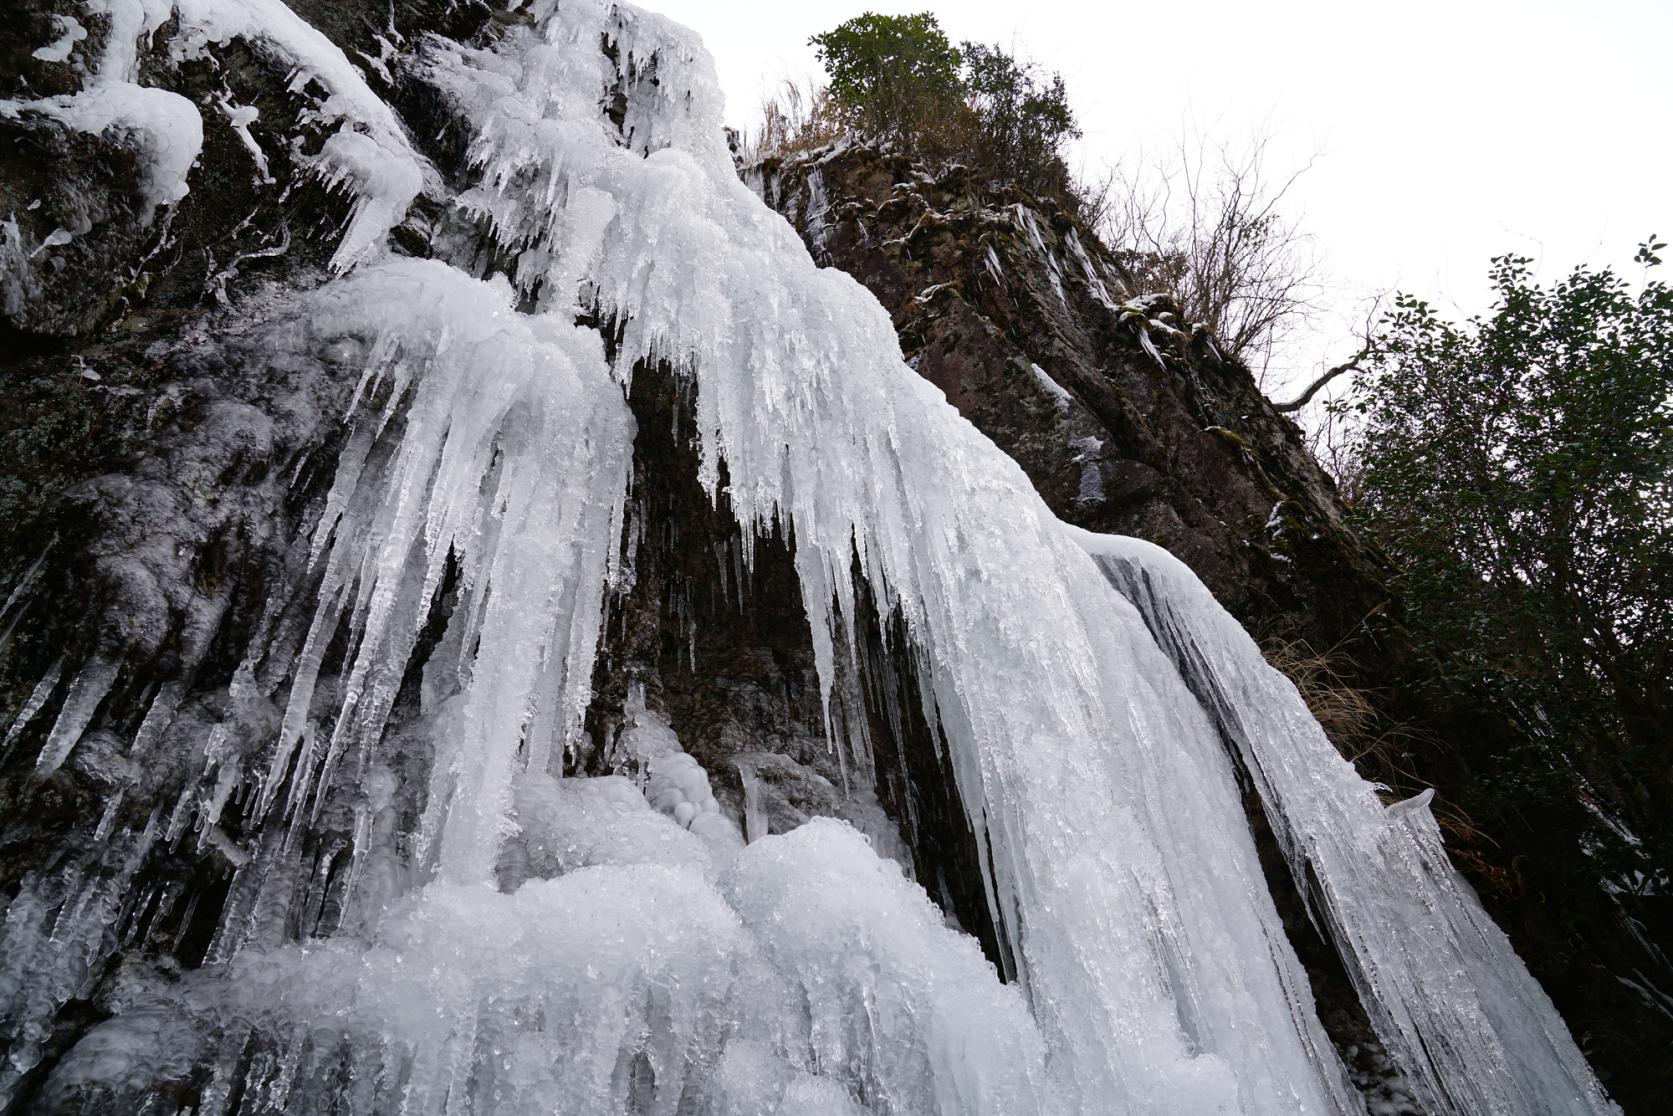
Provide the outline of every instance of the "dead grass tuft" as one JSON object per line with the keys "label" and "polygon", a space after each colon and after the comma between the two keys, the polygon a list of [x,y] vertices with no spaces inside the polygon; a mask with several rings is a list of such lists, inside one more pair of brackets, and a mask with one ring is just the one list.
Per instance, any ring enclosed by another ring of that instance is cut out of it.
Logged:
{"label": "dead grass tuft", "polygon": [[[1368,690],[1354,685],[1349,679],[1355,672],[1353,661],[1337,647],[1320,653],[1303,639],[1270,638],[1261,647],[1268,662],[1290,679],[1336,748],[1369,778],[1398,789],[1384,796],[1391,803],[1429,784],[1407,769],[1405,756],[1423,737],[1406,725],[1388,723]],[[1514,863],[1506,865],[1496,851],[1497,845],[1462,809],[1445,798],[1437,797],[1430,806],[1452,860],[1481,886],[1502,897],[1521,893],[1524,884]]]}

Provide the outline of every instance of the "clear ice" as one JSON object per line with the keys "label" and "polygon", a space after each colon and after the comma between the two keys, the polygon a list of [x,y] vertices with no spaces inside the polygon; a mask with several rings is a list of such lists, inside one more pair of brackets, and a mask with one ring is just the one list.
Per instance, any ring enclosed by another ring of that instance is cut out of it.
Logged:
{"label": "clear ice", "polygon": [[[336,280],[301,298],[294,315],[318,352],[359,377],[330,491],[302,540],[309,580],[263,619],[218,724],[187,726],[166,687],[127,750],[133,761],[191,747],[201,777],[174,808],[108,838],[126,852],[93,875],[27,879],[0,927],[0,992],[12,1061],[0,1073],[0,1103],[40,1056],[53,1012],[80,994],[110,946],[104,930],[148,847],[187,839],[220,849],[238,869],[205,966],[171,981],[121,974],[111,998],[121,1008],[62,1056],[42,1087],[42,1103],[134,1109],[208,1066],[199,1112],[1185,1114],[1363,1112],[1279,919],[1243,811],[1239,779],[1250,779],[1315,917],[1338,947],[1381,1040],[1435,1113],[1613,1112],[1553,1008],[1447,862],[1424,804],[1393,813],[1333,750],[1294,693],[1188,571],[1154,547],[1077,534],[1054,519],[1020,470],[904,364],[887,314],[853,279],[816,266],[792,229],[740,182],[725,142],[714,70],[694,36],[659,16],[599,0],[537,0],[485,50],[432,41],[427,76],[470,124],[474,185],[452,201],[464,227],[428,261],[391,257],[381,240],[433,175],[336,51],[278,2],[104,2],[146,29],[179,12],[187,50],[248,36],[319,78],[344,126],[321,154],[324,175],[357,191]],[[882,608],[902,616],[983,862],[987,902],[1018,963],[1009,983],[877,844],[833,818],[769,836],[760,816],[726,817],[701,766],[636,695],[622,743],[632,776],[562,777],[586,711],[607,594],[633,576],[620,557],[635,422],[625,400],[635,370],[660,361],[693,384],[701,484],[725,495],[745,534],[786,525],[827,696],[855,646],[856,570]],[[94,661],[76,674],[56,717],[38,765],[52,769],[84,743],[114,668]],[[347,816],[352,842],[312,861],[299,848],[320,816]],[[418,717],[397,718],[397,697],[416,666]],[[219,826],[239,811],[259,838],[238,846]],[[322,677],[328,644],[346,638],[341,676]],[[158,161],[160,203],[177,194],[175,163]],[[481,278],[484,241],[507,273]],[[439,637],[424,635],[446,596]]]}

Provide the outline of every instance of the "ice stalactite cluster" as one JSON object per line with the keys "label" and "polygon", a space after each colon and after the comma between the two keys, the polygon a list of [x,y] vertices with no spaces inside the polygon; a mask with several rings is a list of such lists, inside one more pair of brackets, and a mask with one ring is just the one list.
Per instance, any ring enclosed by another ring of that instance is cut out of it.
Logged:
{"label": "ice stalactite cluster", "polygon": [[[428,75],[470,129],[473,185],[455,200],[464,229],[437,239],[435,260],[372,259],[298,303],[320,357],[359,371],[331,485],[299,547],[299,584],[275,599],[250,644],[227,717],[202,739],[203,771],[173,810],[119,836],[136,844],[218,833],[237,868],[202,969],[169,980],[119,972],[104,996],[114,1013],[63,1054],[40,1089],[44,1104],[129,1106],[196,1088],[195,1112],[1069,1113],[1356,1112],[1361,1104],[1319,1020],[1246,826],[1229,735],[1295,861],[1319,875],[1318,909],[1342,944],[1382,1037],[1439,1112],[1608,1112],[1560,1021],[1412,820],[1394,825],[1269,673],[1183,654],[1155,618],[1214,634],[1227,622],[1193,581],[1168,582],[1164,611],[1053,518],[1020,470],[904,364],[888,316],[851,278],[815,266],[793,231],[735,177],[711,64],[691,34],[656,16],[597,0],[539,0],[484,48],[432,43]],[[608,590],[632,573],[620,560],[634,421],[625,401],[633,378],[664,365],[693,385],[700,481],[738,517],[746,542],[777,523],[788,535],[827,696],[858,649],[859,582],[902,626],[979,849],[990,916],[1017,965],[1013,984],[853,827],[826,818],[762,837],[758,818],[723,816],[708,773],[642,701],[633,702],[617,774],[583,778],[565,770],[582,730]],[[37,1040],[103,945],[88,922],[125,884],[108,872],[94,889],[60,881],[19,896],[6,913],[6,993],[30,1012]],[[72,682],[40,764],[63,763],[95,722],[104,681]],[[1388,911],[1423,916],[1381,939]]]}

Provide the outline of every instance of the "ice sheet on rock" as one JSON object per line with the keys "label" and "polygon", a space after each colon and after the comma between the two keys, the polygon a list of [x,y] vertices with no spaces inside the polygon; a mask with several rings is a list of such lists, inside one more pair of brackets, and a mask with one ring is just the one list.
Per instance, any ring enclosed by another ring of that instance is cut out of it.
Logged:
{"label": "ice sheet on rock", "polygon": [[106,872],[73,867],[62,873],[33,873],[20,880],[17,895],[7,903],[0,924],[0,1046],[7,1053],[0,1061],[0,1103],[9,1103],[49,1048],[54,1014],[73,999],[88,997],[93,991],[112,930],[131,901],[133,880],[158,834],[156,824],[148,824],[129,846],[113,856]]}
{"label": "ice sheet on rock", "polygon": [[1551,1003],[1445,855],[1439,830],[1428,808],[1433,790],[1387,807],[1327,739],[1290,682],[1266,663],[1252,640],[1182,563],[1151,543],[1065,528],[1094,556],[1112,584],[1134,603],[1239,755],[1311,910],[1337,947],[1376,1029],[1428,1112],[1585,1114],[1614,1112]]}

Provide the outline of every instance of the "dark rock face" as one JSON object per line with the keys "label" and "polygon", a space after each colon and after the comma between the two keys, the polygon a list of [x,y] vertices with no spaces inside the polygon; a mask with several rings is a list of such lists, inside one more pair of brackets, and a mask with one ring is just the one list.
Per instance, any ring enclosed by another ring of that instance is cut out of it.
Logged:
{"label": "dark rock face", "polygon": [[[1135,536],[1163,545],[1185,561],[1258,639],[1268,638],[1333,652],[1339,670],[1374,706],[1383,733],[1376,742],[1338,740],[1366,777],[1386,784],[1401,798],[1433,784],[1451,852],[1556,1003],[1616,1099],[1631,1111],[1655,1111],[1672,1080],[1673,1017],[1632,985],[1673,986],[1671,928],[1601,890],[1580,849],[1550,846],[1534,811],[1508,811],[1491,803],[1470,758],[1517,746],[1507,722],[1484,704],[1438,704],[1425,689],[1428,665],[1413,654],[1387,587],[1388,559],[1345,527],[1336,487],[1307,451],[1294,424],[1271,407],[1244,366],[1223,356],[1201,329],[1179,321],[1166,297],[1131,291],[1119,262],[1058,206],[1005,185],[975,181],[962,166],[931,170],[903,155],[862,145],[841,145],[742,169],[744,179],[798,229],[816,259],[854,275],[891,311],[907,360],[977,427],[1015,458],[1059,517],[1090,530]],[[1357,1025],[1327,949],[1311,949],[1298,905],[1284,911],[1338,1043],[1353,1042]]]}
{"label": "dark rock face", "polygon": [[1158,295],[1130,301],[1119,264],[1065,214],[1013,189],[990,191],[957,167],[931,177],[905,157],[853,146],[827,156],[752,169],[758,191],[796,223],[817,259],[853,274],[891,310],[907,359],[967,417],[1020,463],[1055,512],[1078,527],[1154,540],[1187,561],[1234,614],[1258,630],[1280,623],[1300,625],[1295,634],[1329,647],[1384,603],[1380,558],[1344,530],[1333,484],[1308,454],[1294,425],[1272,411],[1242,366],[1219,358],[1211,337],[1178,321],[1170,304]]}

